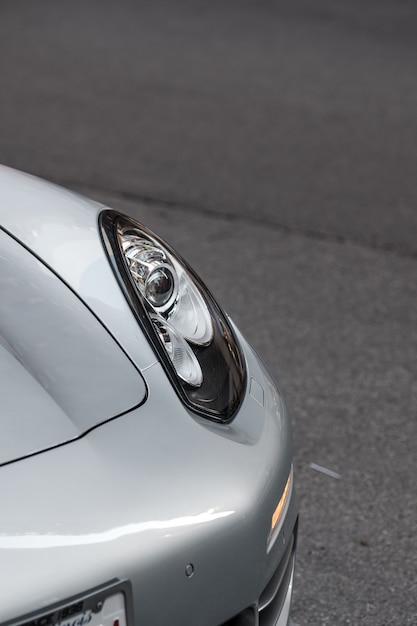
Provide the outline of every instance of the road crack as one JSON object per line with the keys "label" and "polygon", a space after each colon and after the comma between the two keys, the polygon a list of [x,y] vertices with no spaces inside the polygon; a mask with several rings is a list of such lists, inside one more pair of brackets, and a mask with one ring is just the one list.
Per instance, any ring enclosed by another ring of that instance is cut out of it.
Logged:
{"label": "road crack", "polygon": [[198,213],[206,217],[219,219],[229,223],[234,222],[243,224],[254,225],[285,234],[299,236],[314,240],[331,242],[343,245],[353,244],[369,250],[383,252],[410,259],[417,259],[417,249],[405,244],[400,244],[381,240],[375,237],[367,238],[356,238],[337,233],[316,229],[308,229],[271,220],[260,217],[253,217],[245,215],[239,215],[196,205],[185,202],[156,197],[128,190],[124,190],[71,180],[55,179],[54,183],[85,193],[102,193],[112,195],[116,198],[172,210],[180,210],[186,212]]}

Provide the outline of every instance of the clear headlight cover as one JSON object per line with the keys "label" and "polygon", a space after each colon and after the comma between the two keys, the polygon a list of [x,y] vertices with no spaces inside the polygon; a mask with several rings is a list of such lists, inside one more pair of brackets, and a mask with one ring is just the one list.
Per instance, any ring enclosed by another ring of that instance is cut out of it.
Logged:
{"label": "clear headlight cover", "polygon": [[101,230],[106,248],[110,255],[116,275],[120,281],[129,302],[138,319],[159,356],[174,386],[184,402],[193,410],[217,421],[230,421],[239,405],[245,384],[245,371],[241,354],[232,329],[226,317],[201,281],[181,257],[166,243],[145,227],[132,219],[109,209],[100,214]]}

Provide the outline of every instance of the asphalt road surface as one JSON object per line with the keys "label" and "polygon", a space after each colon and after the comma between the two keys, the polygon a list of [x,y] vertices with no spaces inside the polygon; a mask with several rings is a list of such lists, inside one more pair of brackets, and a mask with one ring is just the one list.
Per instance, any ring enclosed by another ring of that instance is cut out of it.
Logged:
{"label": "asphalt road surface", "polygon": [[120,0],[2,0],[0,7],[0,161],[77,189],[114,207],[128,210],[168,239],[190,261],[268,363],[284,391],[293,419],[296,480],[300,497],[301,519],[293,614],[297,625],[415,626],[417,622],[417,489],[416,484],[417,394],[417,6],[414,0],[148,1],[137,3]]}

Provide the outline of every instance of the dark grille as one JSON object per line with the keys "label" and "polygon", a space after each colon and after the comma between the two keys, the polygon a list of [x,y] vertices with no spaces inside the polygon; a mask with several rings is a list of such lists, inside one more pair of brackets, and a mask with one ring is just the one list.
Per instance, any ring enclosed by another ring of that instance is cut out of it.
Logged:
{"label": "dark grille", "polygon": [[258,610],[254,607],[249,607],[226,622],[220,626],[273,626],[275,625],[282,610],[290,582],[294,564],[295,555],[296,533],[296,529],[278,566],[261,594],[258,604]]}
{"label": "dark grille", "polygon": [[251,607],[246,609],[220,626],[257,626],[256,617],[256,613],[255,608]]}
{"label": "dark grille", "polygon": [[272,626],[276,623],[277,619],[281,612],[290,581],[293,569],[295,554],[295,540],[293,534],[291,540],[278,567],[272,576],[261,595],[259,601],[259,626]]}

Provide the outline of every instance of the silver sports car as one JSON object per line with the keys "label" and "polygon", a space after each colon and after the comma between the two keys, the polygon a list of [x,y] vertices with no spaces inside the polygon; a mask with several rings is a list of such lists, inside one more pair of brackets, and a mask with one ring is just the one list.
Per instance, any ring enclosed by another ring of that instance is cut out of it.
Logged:
{"label": "silver sports car", "polygon": [[289,625],[297,531],[298,509],[293,484],[291,433],[284,401],[268,371],[192,269],[166,242],[130,217],[26,174],[0,168],[0,625],[5,626],[239,626],[285,626]]}

